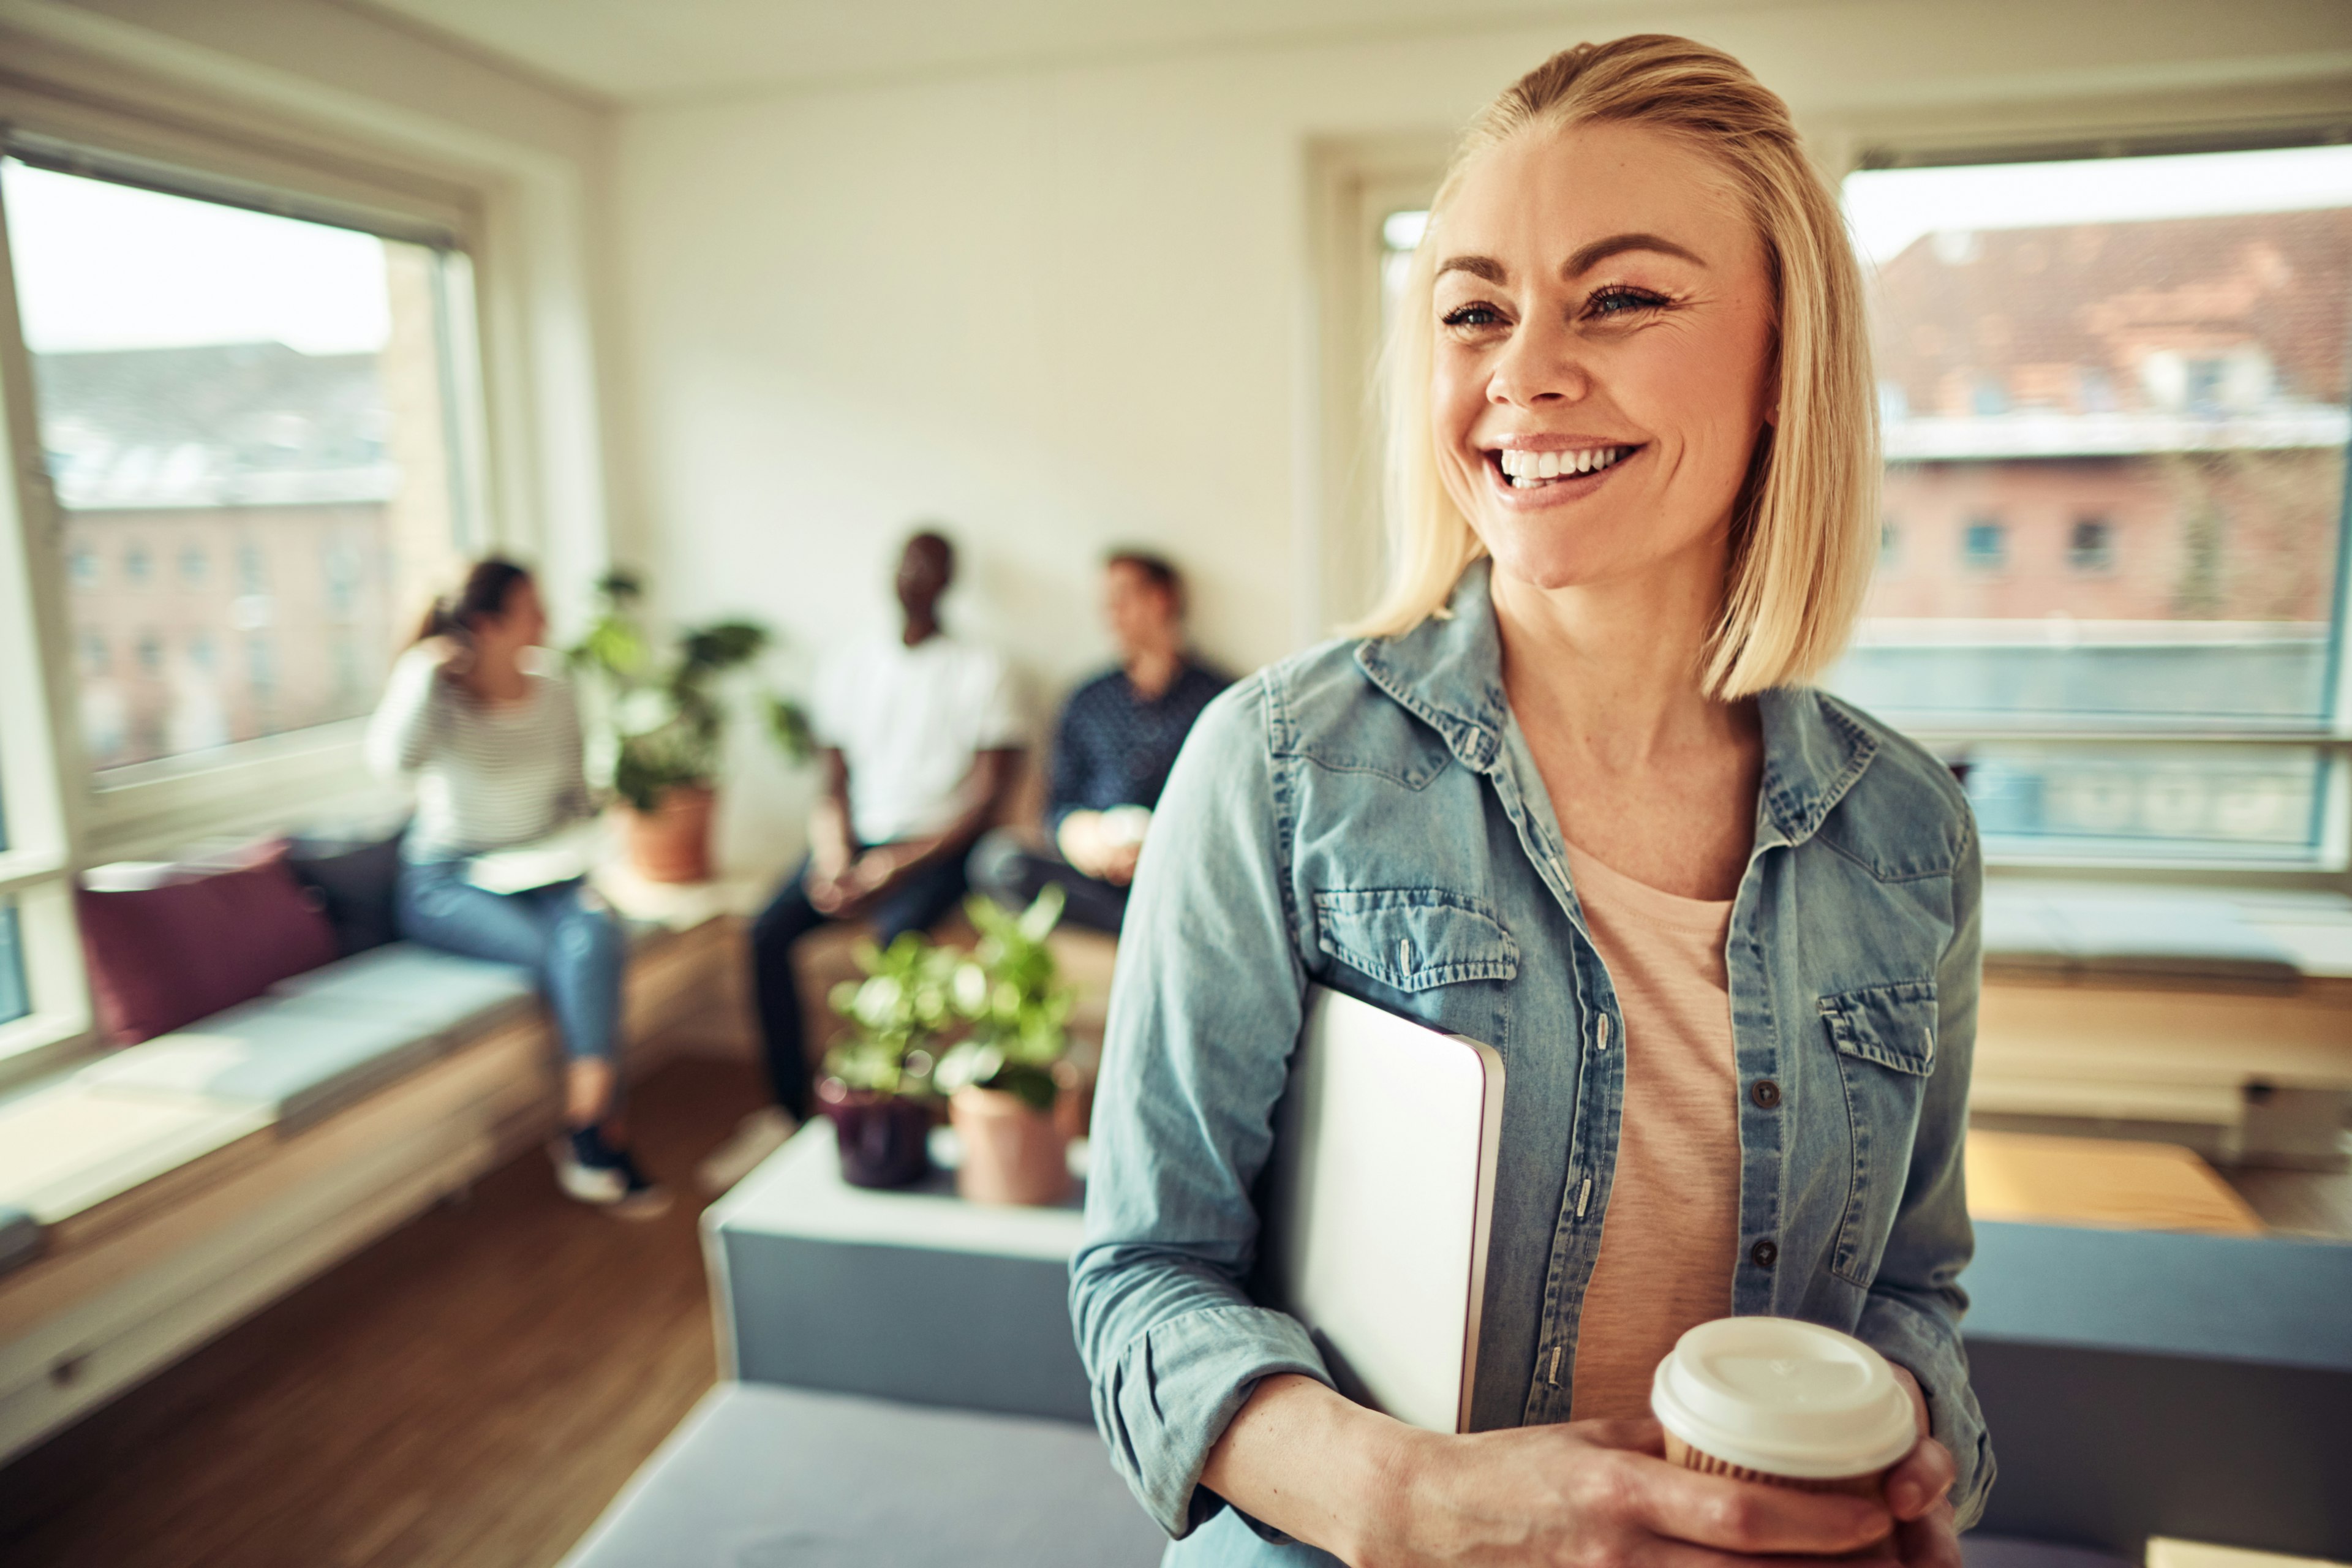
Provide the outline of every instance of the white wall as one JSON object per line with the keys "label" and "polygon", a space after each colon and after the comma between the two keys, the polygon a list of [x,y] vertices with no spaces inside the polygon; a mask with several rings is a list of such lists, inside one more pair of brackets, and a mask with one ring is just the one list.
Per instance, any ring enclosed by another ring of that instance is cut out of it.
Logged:
{"label": "white wall", "polygon": [[[690,615],[744,608],[774,618],[805,649],[887,619],[887,564],[910,519],[941,518],[965,548],[969,582],[952,606],[957,629],[999,641],[1035,671],[1045,698],[1108,652],[1091,603],[1098,552],[1121,540],[1164,547],[1194,575],[1199,641],[1238,669],[1280,656],[1307,639],[1312,483],[1299,458],[1316,444],[1306,150],[1309,138],[1451,128],[1553,47],[1643,27],[1685,31],[1731,48],[1783,94],[1839,162],[1857,127],[2044,126],[2155,117],[2201,91],[2225,117],[2314,91],[2340,100],[2352,70],[2352,8],[2315,4],[1880,4],[1622,8],[1548,26],[984,75],[669,106],[628,112],[622,121],[616,207],[649,565],[671,607]],[[728,842],[738,858],[768,857],[796,843],[796,791],[764,762],[748,769],[730,802]]]}

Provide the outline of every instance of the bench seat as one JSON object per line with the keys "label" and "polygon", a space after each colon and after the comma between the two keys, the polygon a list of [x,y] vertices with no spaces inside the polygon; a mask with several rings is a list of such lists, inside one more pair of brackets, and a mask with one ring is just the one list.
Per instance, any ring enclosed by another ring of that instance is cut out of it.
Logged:
{"label": "bench seat", "polygon": [[892,1568],[1150,1568],[1160,1561],[1167,1541],[1131,1497],[1090,1426],[1057,1420],[896,1404],[891,1401],[761,1384],[722,1384],[707,1395],[622,1492],[562,1568],[669,1568],[676,1564],[888,1564]]}
{"label": "bench seat", "polygon": [[[526,971],[397,942],[308,973],[189,1027],[125,1048],[0,1103],[0,1463],[542,1137],[555,1122],[558,1045]],[[679,910],[674,924],[633,926],[624,1020],[630,1077],[641,1076],[695,1030],[741,1035],[739,925],[711,907]]]}

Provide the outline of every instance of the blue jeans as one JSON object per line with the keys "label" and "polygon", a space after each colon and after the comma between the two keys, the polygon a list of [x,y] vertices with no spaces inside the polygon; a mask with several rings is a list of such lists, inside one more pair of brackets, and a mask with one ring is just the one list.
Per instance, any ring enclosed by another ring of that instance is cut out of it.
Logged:
{"label": "blue jeans", "polygon": [[512,894],[491,893],[466,880],[466,861],[453,860],[404,865],[397,886],[396,925],[401,937],[435,948],[530,969],[554,1014],[565,1052],[570,1060],[611,1062],[614,1059],[621,1012],[625,943],[620,923],[612,911],[590,900],[580,879]]}
{"label": "blue jeans", "polygon": [[[815,909],[805,895],[810,865],[806,859],[755,920],[751,928],[752,969],[765,1066],[776,1104],[804,1121],[811,1112],[812,1074],[806,1054],[801,1001],[792,966],[792,950],[801,938],[833,919]],[[887,946],[905,931],[923,931],[956,907],[967,892],[964,857],[957,854],[916,872],[864,915],[878,945]]]}

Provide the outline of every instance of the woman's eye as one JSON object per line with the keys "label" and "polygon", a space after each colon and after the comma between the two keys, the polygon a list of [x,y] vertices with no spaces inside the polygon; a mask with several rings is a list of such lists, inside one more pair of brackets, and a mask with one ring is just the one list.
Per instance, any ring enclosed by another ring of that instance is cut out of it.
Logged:
{"label": "woman's eye", "polygon": [[1661,307],[1666,302],[1662,297],[1641,290],[1621,288],[1601,289],[1588,302],[1587,314],[1603,319]]}
{"label": "woman's eye", "polygon": [[1498,324],[1502,320],[1500,313],[1486,304],[1472,304],[1458,307],[1441,317],[1442,323],[1450,328],[1479,328]]}

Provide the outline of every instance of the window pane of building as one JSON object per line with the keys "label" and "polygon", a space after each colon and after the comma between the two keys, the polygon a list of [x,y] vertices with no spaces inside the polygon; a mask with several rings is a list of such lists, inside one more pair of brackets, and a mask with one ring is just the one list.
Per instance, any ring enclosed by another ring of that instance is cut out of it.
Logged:
{"label": "window pane of building", "polygon": [[0,1024],[11,1023],[25,1016],[30,1010],[30,1000],[23,959],[17,908],[13,901],[0,900]]}
{"label": "window pane of building", "polygon": [[61,511],[84,739],[100,772],[364,715],[371,706],[405,626],[457,563],[457,533],[443,327],[445,259],[429,247],[6,163],[1,165],[25,340],[31,354],[43,443]]}
{"label": "window pane of building", "polygon": [[1848,214],[1873,273],[1873,326],[1885,447],[1885,528],[1905,548],[1883,550],[1863,628],[1831,684],[1900,724],[1951,737],[1988,834],[2041,847],[2158,845],[2189,853],[2306,855],[2315,838],[2326,755],[2315,748],[1964,743],[1968,731],[2308,732],[2326,721],[2336,659],[2352,310],[2352,147],[2323,147],[2156,158],[1860,172],[1845,182]]}

